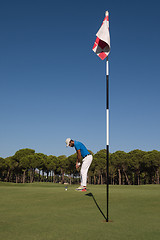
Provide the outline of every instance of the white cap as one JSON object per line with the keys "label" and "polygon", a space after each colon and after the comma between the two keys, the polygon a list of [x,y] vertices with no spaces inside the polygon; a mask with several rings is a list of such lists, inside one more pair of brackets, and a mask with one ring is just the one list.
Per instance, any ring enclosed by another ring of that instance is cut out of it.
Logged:
{"label": "white cap", "polygon": [[66,142],[66,147],[68,147],[71,140],[71,138],[67,138],[65,142]]}

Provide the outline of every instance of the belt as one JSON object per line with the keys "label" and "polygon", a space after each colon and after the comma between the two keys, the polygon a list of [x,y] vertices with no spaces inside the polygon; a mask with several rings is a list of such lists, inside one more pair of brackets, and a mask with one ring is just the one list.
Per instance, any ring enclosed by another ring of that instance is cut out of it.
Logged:
{"label": "belt", "polygon": [[92,154],[86,154],[88,155],[84,156],[84,158],[90,155]]}

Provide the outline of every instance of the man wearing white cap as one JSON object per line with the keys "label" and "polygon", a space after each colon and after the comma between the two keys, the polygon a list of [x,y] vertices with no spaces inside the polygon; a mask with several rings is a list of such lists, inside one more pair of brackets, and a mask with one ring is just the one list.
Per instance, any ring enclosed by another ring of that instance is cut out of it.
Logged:
{"label": "man wearing white cap", "polygon": [[66,141],[66,146],[75,147],[75,149],[77,153],[76,169],[78,169],[80,166],[81,157],[83,158],[82,160],[82,164],[80,172],[81,178],[81,186],[76,189],[78,191],[86,191],[87,181],[87,176],[88,170],[90,166],[93,159],[93,157],[84,145],[83,143],[73,140],[69,138],[67,138]]}

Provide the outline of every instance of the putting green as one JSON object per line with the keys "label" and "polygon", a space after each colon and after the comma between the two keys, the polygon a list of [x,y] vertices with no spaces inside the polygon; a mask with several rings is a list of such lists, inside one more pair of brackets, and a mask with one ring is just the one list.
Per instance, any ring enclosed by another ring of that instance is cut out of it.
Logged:
{"label": "putting green", "polygon": [[89,192],[76,192],[75,189],[78,186],[68,186],[68,191],[65,191],[65,186],[57,184],[47,183],[22,184],[0,183],[0,239],[11,240],[51,240],[55,239],[60,240],[103,240],[101,239],[110,240],[159,240],[160,238],[160,223],[159,218],[160,208],[160,185],[130,186],[110,186],[109,218],[112,222],[106,223],[103,214],[106,215],[106,186],[97,186],[89,185]]}

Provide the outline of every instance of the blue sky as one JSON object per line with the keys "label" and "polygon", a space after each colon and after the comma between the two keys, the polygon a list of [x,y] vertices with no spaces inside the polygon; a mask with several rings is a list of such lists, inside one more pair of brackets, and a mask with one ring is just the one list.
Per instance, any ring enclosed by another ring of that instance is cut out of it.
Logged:
{"label": "blue sky", "polygon": [[110,1],[80,1],[22,0],[8,1],[0,1],[0,110],[1,114],[0,121],[0,157],[12,156],[18,150],[22,148],[31,148],[48,155],[70,155],[74,153],[73,149],[65,147],[65,139],[69,137],[83,142],[91,150],[95,153],[105,147],[106,122],[105,117],[106,110],[105,101],[105,61],[100,60],[92,50],[93,45],[96,38],[96,34],[102,23],[106,9],[110,14],[111,51],[109,56],[110,118],[110,151],[123,150],[127,152],[136,148],[148,151],[153,149],[160,150],[160,130],[159,126],[160,120],[160,112],[159,108],[160,98],[159,90],[160,86],[159,68],[160,44],[159,11],[160,5],[159,1],[120,1],[116,0]]}

